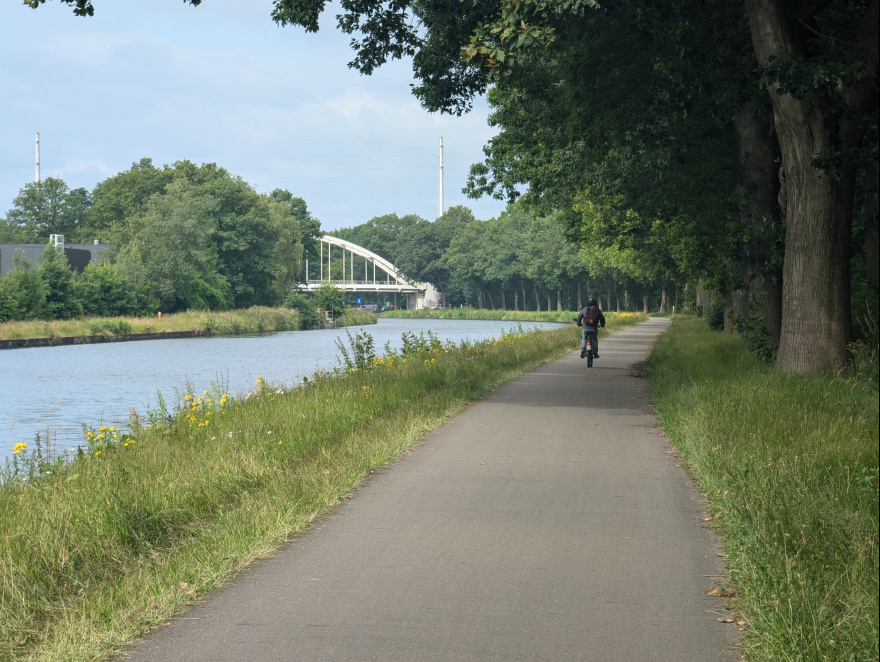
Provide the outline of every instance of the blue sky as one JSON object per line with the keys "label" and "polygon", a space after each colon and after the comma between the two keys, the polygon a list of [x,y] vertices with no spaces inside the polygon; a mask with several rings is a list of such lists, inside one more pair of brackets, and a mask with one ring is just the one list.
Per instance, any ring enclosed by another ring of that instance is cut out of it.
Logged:
{"label": "blue sky", "polygon": [[271,19],[272,0],[206,0],[197,8],[177,0],[95,0],[95,17],[76,18],[69,6],[53,0],[34,11],[15,0],[0,2],[0,216],[4,216],[21,188],[34,179],[34,137],[40,132],[42,177],[61,177],[72,188],[88,188],[149,156],[157,166],[186,158],[196,163],[214,162],[266,193],[281,187],[305,199],[312,214],[329,230],[360,224],[385,213],[414,214],[433,220],[438,210],[438,142],[444,139],[445,207],[464,203],[482,220],[497,216],[505,205],[490,199],[470,200],[461,193],[470,164],[482,160],[482,147],[495,132],[486,122],[487,108],[481,99],[469,115],[459,118],[425,112],[410,94],[411,62],[392,62],[367,78],[346,67],[352,56],[348,37],[335,29],[335,10],[332,4],[322,18],[320,33],[307,35],[301,28],[279,28]]}

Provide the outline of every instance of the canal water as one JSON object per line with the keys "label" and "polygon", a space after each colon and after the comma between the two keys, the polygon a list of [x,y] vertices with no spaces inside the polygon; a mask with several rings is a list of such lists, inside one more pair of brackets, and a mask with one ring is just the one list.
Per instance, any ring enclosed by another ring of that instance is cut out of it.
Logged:
{"label": "canal water", "polygon": [[[177,339],[5,350],[0,351],[0,465],[11,456],[14,444],[26,441],[32,449],[34,434],[50,432],[56,449],[73,449],[83,441],[82,425],[126,425],[132,407],[141,414],[156,406],[160,392],[171,411],[189,387],[201,394],[214,381],[226,387],[232,396],[253,392],[258,374],[270,383],[292,386],[320,370],[331,370],[339,366],[338,338],[348,347],[346,329],[316,331],[298,331],[252,336]],[[373,337],[377,354],[382,354],[386,343],[398,350],[403,332],[421,333],[431,331],[444,341],[483,340],[517,328],[516,322],[465,320],[392,319],[380,318],[377,325],[348,328],[352,336],[362,327]],[[522,323],[525,329],[558,327],[553,323]]]}

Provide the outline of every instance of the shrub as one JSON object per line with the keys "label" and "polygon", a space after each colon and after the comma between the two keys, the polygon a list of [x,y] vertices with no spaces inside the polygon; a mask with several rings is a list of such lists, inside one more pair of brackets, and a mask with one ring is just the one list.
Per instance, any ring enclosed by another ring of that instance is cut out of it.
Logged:
{"label": "shrub", "polygon": [[131,333],[132,327],[130,323],[123,319],[98,319],[89,322],[89,330],[91,335],[123,335]]}
{"label": "shrub", "polygon": [[724,327],[724,303],[723,299],[719,297],[715,297],[711,302],[706,313],[706,321],[711,329],[717,331],[723,331]]}
{"label": "shrub", "polygon": [[286,308],[297,309],[302,329],[310,329],[317,326],[321,323],[323,318],[317,311],[317,303],[314,298],[300,292],[291,291],[284,300],[283,305]]}

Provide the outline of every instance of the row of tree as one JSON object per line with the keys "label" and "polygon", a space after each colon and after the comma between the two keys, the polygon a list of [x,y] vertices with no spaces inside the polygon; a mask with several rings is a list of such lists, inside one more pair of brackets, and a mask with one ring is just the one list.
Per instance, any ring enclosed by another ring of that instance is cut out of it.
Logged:
{"label": "row of tree", "polygon": [[[365,224],[329,233],[375,252],[388,260],[412,281],[431,283],[440,293],[441,300],[450,305],[468,305],[480,308],[523,310],[578,310],[589,295],[604,300],[606,307],[627,310],[646,307],[650,298],[652,308],[666,305],[664,283],[648,279],[629,278],[621,273],[600,273],[589,270],[593,251],[589,246],[581,247],[566,238],[563,214],[556,212],[543,216],[521,202],[511,203],[497,219],[477,220],[466,206],[453,207],[432,223],[415,215],[390,214],[374,218]],[[339,257],[331,266],[332,278],[341,278],[343,266]],[[359,273],[362,263],[359,259],[354,262],[353,273]]]}
{"label": "row of tree", "polygon": [[[699,281],[725,298],[728,323],[759,316],[779,348],[778,366],[791,371],[814,371],[838,368],[847,361],[854,303],[876,302],[878,281],[878,0],[747,0],[743,3],[707,0],[658,3],[651,0],[511,0],[503,3],[426,1],[385,3],[342,1],[338,28],[353,35],[354,67],[367,74],[389,59],[412,55],[416,95],[427,109],[460,114],[469,110],[474,95],[488,91],[498,135],[486,146],[486,161],[473,167],[468,192],[511,199],[521,196],[545,215],[562,209],[570,238],[592,247],[590,273],[617,273],[638,280]],[[316,31],[324,0],[275,0],[274,20]]]}
{"label": "row of tree", "polygon": [[[31,302],[6,306],[17,316],[69,316],[80,307],[90,314],[151,314],[158,310],[170,312],[192,308],[224,309],[279,304],[301,276],[304,257],[317,253],[316,244],[320,229],[319,222],[310,215],[304,200],[280,189],[269,195],[259,195],[250,184],[211,163],[197,166],[187,160],[157,169],[149,159],[143,159],[128,169],[98,184],[91,193],[83,189],[70,190],[62,180],[52,178],[24,186],[0,227],[0,243],[45,243],[51,234],[64,234],[66,243],[91,243],[95,238],[114,245],[108,264],[88,269],[75,281],[81,285],[70,289],[71,305],[53,313]],[[19,263],[14,279],[40,278],[43,267],[33,272]],[[5,282],[4,289],[11,297],[18,290]],[[116,291],[128,292],[124,302],[116,299]]]}
{"label": "row of tree", "polygon": [[[65,318],[83,314],[105,316],[154,314],[158,310],[169,312],[191,308],[223,309],[257,304],[310,306],[292,291],[301,278],[304,259],[315,256],[319,223],[309,215],[305,202],[282,190],[262,197],[240,179],[209,163],[198,167],[186,161],[158,169],[145,158],[130,169],[99,183],[92,192],[70,189],[58,178],[24,186],[0,228],[1,243],[45,243],[50,234],[64,234],[68,243],[84,243],[99,237],[114,245],[106,260],[77,275],[65,267],[63,253],[47,249],[36,269],[18,255],[12,272],[0,280],[0,319]],[[478,220],[466,207],[454,207],[434,222],[412,215],[391,214],[333,233],[386,257],[411,280],[434,284],[446,304],[508,309],[562,310],[580,308],[587,296],[596,296],[610,308],[631,309],[662,289],[651,277],[633,278],[624,273],[587,268],[596,261],[593,249],[566,240],[564,214],[537,215],[525,203],[513,203],[498,219]],[[337,258],[327,278],[341,277],[342,263]],[[653,304],[665,305],[665,296]]]}

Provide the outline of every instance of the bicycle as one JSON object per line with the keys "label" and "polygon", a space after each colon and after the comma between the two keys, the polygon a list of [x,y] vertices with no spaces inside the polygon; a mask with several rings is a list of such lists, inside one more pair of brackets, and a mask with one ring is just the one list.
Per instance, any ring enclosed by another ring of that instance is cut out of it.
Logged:
{"label": "bicycle", "polygon": [[[592,368],[593,360],[596,355],[596,350],[595,350],[597,338],[597,331],[588,330],[584,330],[585,335],[584,340],[585,344],[582,348],[581,354],[581,358],[586,358],[588,368]],[[578,318],[574,318],[573,321],[578,322]]]}
{"label": "bicycle", "polygon": [[582,352],[583,357],[586,358],[588,368],[592,368],[595,351],[594,349],[596,340],[596,331],[586,331],[585,346]]}

